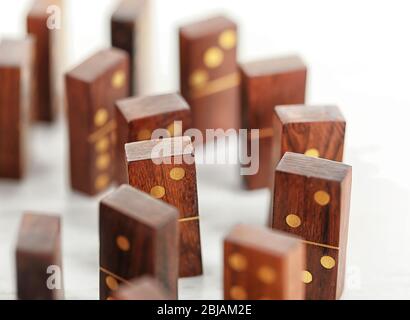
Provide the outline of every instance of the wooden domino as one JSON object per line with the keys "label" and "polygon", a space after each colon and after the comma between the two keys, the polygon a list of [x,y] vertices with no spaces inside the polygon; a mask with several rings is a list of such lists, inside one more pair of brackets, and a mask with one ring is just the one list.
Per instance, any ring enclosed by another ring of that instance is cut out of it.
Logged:
{"label": "wooden domino", "polygon": [[26,139],[34,93],[33,86],[33,75],[34,49],[35,41],[31,36],[23,40],[3,40],[0,44],[0,81],[1,85],[0,90],[0,178],[19,179],[25,175],[26,169],[27,157]]}
{"label": "wooden domino", "polygon": [[36,120],[48,122],[52,122],[56,117],[60,102],[58,80],[60,76],[59,70],[60,58],[60,46],[61,30],[57,29],[49,28],[47,24],[51,14],[47,9],[51,6],[59,6],[61,9],[62,0],[35,0],[27,16],[27,32],[35,37],[36,41],[35,52],[36,50],[35,74],[37,90],[36,94],[35,109],[31,116]]}
{"label": "wooden domino", "polygon": [[120,285],[131,285],[131,280],[144,275],[150,275],[156,278],[169,291],[172,298],[177,299],[178,261],[178,210],[173,207],[127,185],[123,185],[103,199],[100,203],[99,234],[100,238],[100,296],[101,300],[112,299]]}
{"label": "wooden domino", "polygon": [[245,225],[236,225],[225,239],[224,244],[224,299],[229,300],[299,300],[304,299],[305,289],[301,279],[301,274],[305,267],[305,245],[296,237],[280,232],[270,230],[264,227]]}
{"label": "wooden domino", "polygon": [[140,141],[151,139],[153,131],[157,129],[162,129],[167,130],[167,137],[180,136],[191,127],[191,112],[189,107],[185,100],[177,93],[167,94],[154,96],[134,97],[121,100],[116,103],[117,133],[117,152],[116,175],[118,183],[128,183],[128,176],[124,145],[131,142]]}
{"label": "wooden domino", "polygon": [[127,52],[130,59],[129,72],[130,76],[129,87],[129,91],[131,95],[137,95],[139,91],[138,88],[138,73],[139,69],[138,65],[139,55],[137,51],[138,47],[139,21],[140,17],[143,13],[146,0],[122,0],[111,17],[111,43],[113,47],[121,49]]}
{"label": "wooden domino", "polygon": [[274,120],[273,151],[273,168],[278,164],[280,160],[286,152],[302,153],[309,156],[318,157],[341,162],[343,158],[344,142],[346,122],[342,114],[337,106],[302,106],[279,106],[275,108]]}
{"label": "wooden domino", "polygon": [[153,140],[130,143],[126,145],[126,154],[128,166],[128,176],[130,185],[149,194],[155,198],[160,199],[178,208],[180,213],[179,221],[180,237],[180,267],[179,276],[184,277],[198,276],[202,274],[202,263],[200,237],[200,231],[195,163],[194,150],[190,137],[176,137],[157,140]]}
{"label": "wooden domino", "polygon": [[[307,68],[302,59],[297,56],[288,56],[264,60],[255,61],[243,64],[240,67],[241,80],[242,128],[247,129],[259,129],[259,140],[260,150],[259,154],[252,155],[254,162],[258,156],[260,168],[256,175],[245,176],[245,183],[248,189],[255,189],[271,187],[272,179],[272,168],[273,128],[273,117],[274,107],[280,105],[299,104],[303,104],[305,99]],[[251,135],[248,138],[248,150],[251,142]]]}
{"label": "wooden domino", "polygon": [[147,276],[145,276],[132,281],[128,284],[122,285],[118,290],[113,293],[113,300],[155,300],[153,301],[162,300],[172,300],[172,298],[159,281],[154,278]]}
{"label": "wooden domino", "polygon": [[233,21],[221,16],[193,23],[182,27],[179,32],[180,58],[180,85],[181,93],[191,107],[193,114],[193,127],[200,129],[204,135],[206,129],[222,129],[226,130],[231,128],[238,129],[239,125],[239,76],[237,68],[237,26]]}
{"label": "wooden domino", "polygon": [[99,52],[66,74],[66,91],[68,106],[69,134],[70,138],[70,161],[71,183],[72,189],[90,195],[94,195],[107,189],[114,179],[116,138],[115,101],[128,96],[128,56],[124,51],[117,49],[107,49]]}
{"label": "wooden domino", "polygon": [[342,163],[325,159],[310,157],[303,154],[291,153],[287,152],[276,168],[273,195],[273,205],[271,217],[271,227],[302,237],[307,246],[307,268],[303,274],[303,280],[306,285],[306,298],[315,300],[332,299],[340,298],[344,286],[346,251],[347,243],[352,171],[351,167]]}
{"label": "wooden domino", "polygon": [[64,294],[62,274],[61,232],[60,219],[58,216],[28,213],[23,216],[19,231],[16,252],[17,297],[21,300],[58,300],[64,298]]}

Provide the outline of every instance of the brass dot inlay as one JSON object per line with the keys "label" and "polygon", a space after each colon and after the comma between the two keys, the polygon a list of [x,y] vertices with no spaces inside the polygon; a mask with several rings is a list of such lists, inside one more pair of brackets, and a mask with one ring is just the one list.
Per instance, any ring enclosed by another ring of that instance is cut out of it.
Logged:
{"label": "brass dot inlay", "polygon": [[247,261],[246,257],[244,255],[237,253],[233,253],[235,254],[230,255],[228,259],[229,266],[234,270],[234,271],[239,272],[246,270],[248,264]]}
{"label": "brass dot inlay", "polygon": [[336,263],[334,259],[335,258],[333,258],[329,256],[323,256],[320,260],[321,265],[326,269],[330,269],[329,270],[335,267]]}
{"label": "brass dot inlay", "polygon": [[171,168],[170,175],[171,179],[177,181],[182,180],[185,176],[185,170],[182,168],[173,168],[172,170]]}
{"label": "brass dot inlay", "polygon": [[154,198],[161,199],[165,194],[165,188],[161,186],[156,186],[151,189],[150,193]]}
{"label": "brass dot inlay", "polygon": [[320,190],[321,191],[317,191],[314,195],[314,198],[315,202],[321,206],[326,206],[330,201],[330,196],[326,191]]}
{"label": "brass dot inlay", "polygon": [[97,157],[96,164],[97,169],[100,170],[104,170],[108,168],[110,164],[111,160],[111,158],[110,154],[106,153],[107,154],[103,154]]}
{"label": "brass dot inlay", "polygon": [[115,278],[111,276],[107,276],[105,280],[107,286],[110,290],[115,291],[117,290],[119,286],[118,282]]}
{"label": "brass dot inlay", "polygon": [[275,270],[270,267],[266,266],[262,266],[258,271],[258,277],[260,281],[266,284],[271,284],[275,282],[276,278],[276,274]]}
{"label": "brass dot inlay", "polygon": [[140,141],[149,140],[151,139],[151,135],[152,135],[151,131],[147,129],[143,129],[139,131],[137,136],[137,140]]}
{"label": "brass dot inlay", "polygon": [[167,127],[167,131],[168,131],[170,137],[178,136],[182,135],[182,127],[180,122],[173,122]]}
{"label": "brass dot inlay", "polygon": [[317,149],[313,148],[309,149],[305,152],[305,154],[306,156],[318,158],[320,155],[319,151]]}
{"label": "brass dot inlay", "polygon": [[313,277],[311,273],[310,272],[305,270],[305,271],[302,272],[302,281],[306,284],[308,284],[312,282],[313,281]]}
{"label": "brass dot inlay", "polygon": [[208,73],[204,70],[195,70],[191,75],[189,81],[191,87],[194,88],[200,88],[205,86],[209,79],[209,77]]}
{"label": "brass dot inlay", "polygon": [[120,70],[116,72],[115,72],[112,78],[112,86],[117,89],[118,89],[124,86],[126,80],[126,76],[124,71]]}
{"label": "brass dot inlay", "polygon": [[106,298],[106,300],[110,301],[115,299],[113,298],[109,296],[109,297]]}
{"label": "brass dot inlay", "polygon": [[106,109],[100,108],[95,114],[94,118],[94,122],[95,126],[100,127],[104,125],[108,120],[109,114],[108,116],[108,112]]}
{"label": "brass dot inlay", "polygon": [[222,48],[226,50],[229,50],[235,47],[237,42],[237,36],[235,30],[225,30],[219,37],[219,43]]}
{"label": "brass dot inlay", "polygon": [[110,177],[106,174],[101,174],[103,175],[99,175],[95,181],[95,187],[97,190],[101,190],[107,187],[110,181]]}
{"label": "brass dot inlay", "polygon": [[211,47],[205,52],[204,59],[204,64],[209,68],[215,68],[219,67],[222,63],[224,59],[224,54],[222,50],[217,47]]}
{"label": "brass dot inlay", "polygon": [[109,139],[107,137],[103,137],[105,138],[102,138],[98,141],[96,142],[95,146],[95,150],[100,153],[103,152],[107,151],[109,147],[110,143]]}
{"label": "brass dot inlay", "polygon": [[300,217],[294,214],[290,214],[286,217],[286,221],[287,225],[291,227],[292,228],[296,228],[300,226],[301,225],[301,221]]}
{"label": "brass dot inlay", "polygon": [[247,293],[245,289],[243,287],[239,286],[233,286],[230,290],[230,295],[231,299],[236,300],[243,300],[247,299]]}
{"label": "brass dot inlay", "polygon": [[118,236],[116,239],[116,243],[118,247],[121,251],[129,251],[130,247],[130,243],[128,239],[124,236]]}

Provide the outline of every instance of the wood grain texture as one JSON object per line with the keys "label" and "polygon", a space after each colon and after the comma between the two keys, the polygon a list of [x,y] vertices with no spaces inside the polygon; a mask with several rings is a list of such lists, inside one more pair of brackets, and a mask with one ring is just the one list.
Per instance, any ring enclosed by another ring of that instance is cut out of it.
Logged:
{"label": "wood grain texture", "polygon": [[302,106],[279,106],[275,108],[274,119],[273,160],[273,169],[278,164],[280,160],[286,152],[304,153],[339,162],[343,161],[344,142],[345,134],[346,122],[342,114],[337,106]]}
{"label": "wood grain texture", "polygon": [[178,261],[178,210],[139,191],[127,185],[122,185],[100,202],[99,232],[100,236],[100,299],[111,299],[113,293],[118,290],[119,284],[127,284],[135,278],[145,275],[150,275],[156,278],[170,293],[173,299],[177,299]]}
{"label": "wood grain texture", "polygon": [[224,242],[224,296],[226,300],[300,300],[305,298],[305,288],[300,278],[305,266],[306,257],[305,252],[305,246],[299,238],[277,231],[273,231],[264,227],[245,225],[238,225],[229,233]]}
{"label": "wood grain texture", "polygon": [[139,71],[138,66],[138,57],[139,59],[138,48],[139,20],[144,11],[146,0],[122,0],[111,17],[111,43],[113,47],[121,49],[127,52],[130,60],[129,71],[130,76],[129,89],[130,94],[135,95],[139,95],[138,74]]}
{"label": "wood grain texture", "polygon": [[128,96],[128,56],[124,51],[117,49],[107,49],[99,52],[66,74],[66,91],[68,106],[69,134],[70,138],[70,162],[71,184],[73,190],[82,192],[88,195],[94,195],[107,189],[114,179],[116,138],[115,101]]}
{"label": "wood grain texture", "polygon": [[161,300],[171,300],[171,297],[165,288],[161,284],[159,281],[154,278],[147,276],[145,276],[132,281],[128,284],[122,285],[118,291],[114,292],[113,296],[113,300],[152,300],[156,301]]}
{"label": "wood grain texture", "polygon": [[[117,150],[116,177],[118,183],[128,183],[127,163],[125,157],[125,151],[124,147],[126,143],[151,139],[153,131],[158,129],[162,129],[166,130],[164,137],[181,136],[185,131],[191,127],[192,120],[190,108],[184,99],[178,93],[140,97],[134,97],[121,100],[116,102],[117,136]],[[181,127],[177,122],[181,122]]]}
{"label": "wood grain texture", "polygon": [[180,87],[182,95],[188,102],[192,109],[193,115],[193,127],[201,130],[204,134],[206,129],[239,129],[239,78],[237,66],[237,25],[232,21],[220,15],[209,19],[186,25],[180,28],[179,33],[180,59]]}
{"label": "wood grain texture", "polygon": [[33,99],[33,80],[34,46],[35,42],[32,36],[22,40],[14,40],[6,39],[0,42],[0,153],[0,178],[19,179],[23,178],[25,174],[27,158],[26,137],[29,124],[30,110]]}
{"label": "wood grain texture", "polygon": [[[192,144],[189,137],[177,137],[167,139],[135,142],[126,145],[129,183],[130,185],[170,204],[179,209],[180,214],[179,218],[180,240],[180,269],[179,273],[180,277],[188,277],[202,275],[202,263],[198,201],[197,191],[196,170]],[[170,153],[164,155],[164,157],[152,158],[147,158],[159,144],[172,145],[188,139],[189,144],[182,148],[187,152],[178,153],[173,148]]]}
{"label": "wood grain texture", "polygon": [[47,282],[51,275],[48,271],[49,266],[59,266],[62,278],[61,228],[59,217],[50,215],[26,213],[22,219],[19,231],[16,251],[17,297],[21,300],[56,300],[64,298],[63,279],[61,278],[61,289],[48,289]]}
{"label": "wood grain texture", "polygon": [[[260,154],[252,156],[258,157],[261,164],[261,168],[258,175],[245,177],[245,182],[249,189],[270,188],[272,181],[272,171],[271,166],[272,162],[273,134],[273,117],[274,107],[280,105],[303,104],[305,100],[307,75],[307,67],[300,57],[296,56],[286,56],[269,59],[254,61],[240,65],[241,90],[241,100],[242,128],[247,129],[261,129],[261,134],[266,140],[260,142]],[[269,136],[271,140],[269,144],[268,142]]]}
{"label": "wood grain texture", "polygon": [[343,163],[287,152],[277,166],[275,174],[275,185],[273,191],[273,204],[270,224],[273,228],[294,234],[303,238],[307,244],[307,270],[311,276],[311,282],[306,283],[306,299],[339,299],[342,293],[344,283],[350,199],[352,172],[351,167]]}
{"label": "wood grain texture", "polygon": [[47,22],[51,14],[46,11],[48,7],[54,5],[61,7],[63,1],[59,0],[35,0],[27,16],[27,32],[35,37],[36,41],[36,55],[35,72],[37,91],[35,105],[36,109],[33,113],[34,118],[39,121],[52,122],[56,117],[57,112],[60,107],[60,99],[58,96],[58,77],[62,76],[58,73],[58,64],[61,63],[60,50],[60,45],[61,31],[57,29],[48,29]]}

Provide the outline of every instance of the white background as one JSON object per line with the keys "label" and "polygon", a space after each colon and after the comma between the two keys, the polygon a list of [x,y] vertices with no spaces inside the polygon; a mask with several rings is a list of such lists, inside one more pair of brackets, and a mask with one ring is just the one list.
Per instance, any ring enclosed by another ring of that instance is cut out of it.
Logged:
{"label": "white background", "polygon": [[[390,0],[333,1],[327,0],[234,0],[151,0],[148,41],[143,48],[143,56],[153,58],[145,61],[144,94],[178,90],[177,26],[183,23],[215,13],[226,13],[240,24],[240,60],[245,61],[257,58],[298,52],[310,66],[308,102],[313,104],[334,103],[341,107],[348,122],[345,162],[353,166],[354,175],[348,251],[348,278],[344,298],[355,299],[410,298],[410,221],[409,217],[410,175],[408,171],[410,98],[409,92],[410,56],[409,35],[410,25],[408,1]],[[96,299],[98,295],[98,271],[97,198],[91,199],[69,192],[67,175],[67,132],[63,121],[51,127],[39,126],[32,130],[30,141],[32,151],[30,172],[26,180],[20,183],[0,182],[0,298],[11,299],[15,298],[14,262],[13,253],[19,220],[24,209],[60,213],[64,220],[63,241],[66,296],[72,299]],[[221,261],[221,240],[236,222],[264,223],[269,205],[268,191],[248,192],[241,190],[236,167],[210,166],[198,166],[199,193],[205,277],[180,281],[180,298],[222,298]],[[99,49],[109,45],[109,17],[116,4],[115,0],[66,0],[64,27],[66,35],[66,70]],[[0,1],[0,37],[23,37],[25,13],[30,0],[13,1]]]}

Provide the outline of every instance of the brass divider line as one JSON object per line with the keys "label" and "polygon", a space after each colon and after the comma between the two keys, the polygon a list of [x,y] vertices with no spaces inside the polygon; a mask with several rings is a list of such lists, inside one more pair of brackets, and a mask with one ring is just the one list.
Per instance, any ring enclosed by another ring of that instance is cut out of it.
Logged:
{"label": "brass divider line", "polygon": [[89,135],[87,140],[88,140],[89,143],[93,143],[99,140],[99,138],[106,135],[116,129],[116,123],[114,119],[110,121],[104,126],[93,133]]}
{"label": "brass divider line", "polygon": [[301,241],[305,243],[306,244],[308,244],[321,247],[331,249],[338,250],[341,248],[333,246],[319,243],[303,240]]}
{"label": "brass divider line", "polygon": [[197,216],[195,217],[184,218],[177,220],[180,222],[186,222],[199,220],[199,216]]}
{"label": "brass divider line", "polygon": [[195,99],[204,97],[218,93],[235,87],[239,86],[240,82],[240,76],[238,72],[236,72],[212,81],[208,82],[204,87],[196,89],[192,89],[191,94],[191,98]]}
{"label": "brass divider line", "polygon": [[117,275],[102,267],[100,267],[100,270],[105,273],[108,274],[108,275],[113,277],[120,281],[129,285],[132,285],[132,283]]}

